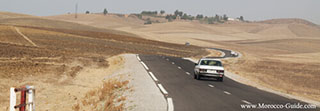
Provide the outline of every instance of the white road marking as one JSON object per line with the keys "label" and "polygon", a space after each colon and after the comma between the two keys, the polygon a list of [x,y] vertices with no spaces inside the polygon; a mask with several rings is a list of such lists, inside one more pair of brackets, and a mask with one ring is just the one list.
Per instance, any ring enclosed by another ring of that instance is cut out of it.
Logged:
{"label": "white road marking", "polygon": [[[172,98],[167,98],[168,111],[174,111],[174,107]],[[161,84],[158,84],[158,86],[161,91],[164,95],[168,95],[168,93],[165,89]],[[141,60],[137,54],[137,58],[145,68],[146,70],[150,70],[149,69],[145,63],[141,61]],[[154,75],[153,73],[149,71],[149,73],[153,80],[157,82],[158,80]],[[180,69],[181,69],[181,67],[177,67]],[[169,60],[168,58],[167,60]]]}
{"label": "white road marking", "polygon": [[169,59],[165,59],[168,61],[169,61]]}
{"label": "white road marking", "polygon": [[158,81],[158,80],[154,75],[152,72],[149,72],[150,75],[154,81]]}
{"label": "white road marking", "polygon": [[167,98],[168,107],[168,111],[174,111],[174,107],[172,98]]}
{"label": "white road marking", "polygon": [[241,101],[247,104],[251,104],[251,103],[245,100],[243,100]]}
{"label": "white road marking", "polygon": [[137,58],[140,62],[142,60],[140,58],[137,54]]}
{"label": "white road marking", "polygon": [[214,86],[210,84],[208,84],[208,86],[213,88]]}
{"label": "white road marking", "polygon": [[188,75],[190,75],[190,73],[188,72],[185,73]]}
{"label": "white road marking", "polygon": [[175,64],[173,61],[172,64]]}
{"label": "white road marking", "polygon": [[223,92],[226,93],[224,94],[230,95],[232,94],[226,91]]}
{"label": "white road marking", "polygon": [[150,70],[149,69],[145,63],[141,61],[141,63],[145,68],[146,70]]}
{"label": "white road marking", "polygon": [[178,69],[181,69],[181,67],[178,67]]}
{"label": "white road marking", "polygon": [[166,95],[168,95],[168,93],[161,84],[158,84],[158,86],[163,94]]}

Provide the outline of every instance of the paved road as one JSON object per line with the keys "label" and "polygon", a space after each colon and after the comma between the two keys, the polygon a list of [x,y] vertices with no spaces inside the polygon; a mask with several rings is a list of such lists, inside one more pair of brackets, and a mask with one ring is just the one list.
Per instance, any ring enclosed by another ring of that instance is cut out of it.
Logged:
{"label": "paved road", "polygon": [[[241,105],[247,105],[249,104],[254,105],[259,103],[270,104],[277,104],[284,105],[288,103],[295,104],[293,103],[307,104],[296,100],[290,99],[260,90],[234,81],[226,77],[223,82],[219,82],[214,79],[210,79],[198,80],[193,79],[193,73],[194,63],[190,61],[181,58],[173,57],[167,57],[151,55],[140,55],[141,60],[149,67],[149,71],[151,71],[168,92],[168,97],[171,97],[173,99],[174,109],[176,111],[234,111],[249,110],[251,111],[256,109],[245,109],[241,108]],[[271,110],[269,109],[262,109],[265,110]]]}
{"label": "paved road", "polygon": [[223,49],[215,48],[208,48],[210,49],[217,50],[223,52],[225,55],[222,57],[215,57],[218,58],[223,58],[234,57],[238,57],[238,55],[233,55],[231,52],[233,51]]}

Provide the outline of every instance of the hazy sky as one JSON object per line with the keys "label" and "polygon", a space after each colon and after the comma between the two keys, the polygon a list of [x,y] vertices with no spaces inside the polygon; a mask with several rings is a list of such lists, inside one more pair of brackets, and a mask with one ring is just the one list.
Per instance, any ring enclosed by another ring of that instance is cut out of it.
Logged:
{"label": "hazy sky", "polygon": [[301,18],[306,19],[315,23],[320,24],[320,0],[0,0],[0,11],[5,11],[29,14],[33,15],[42,16],[64,14],[69,12],[73,13],[75,9],[75,4],[78,3],[79,5],[79,12],[84,13],[87,9],[91,12],[102,12],[104,8],[107,8],[109,12],[114,13],[139,13],[144,10],[164,10],[169,13],[171,13],[178,9],[191,15],[202,14],[209,16],[212,16],[216,14],[223,15],[221,14],[226,14],[230,17],[235,18],[242,15],[245,19],[252,20],[262,20],[276,18]]}

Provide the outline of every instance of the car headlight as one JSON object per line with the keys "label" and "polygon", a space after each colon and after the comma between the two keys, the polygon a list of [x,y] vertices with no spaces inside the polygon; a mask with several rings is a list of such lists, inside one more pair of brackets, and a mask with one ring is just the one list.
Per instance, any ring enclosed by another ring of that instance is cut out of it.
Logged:
{"label": "car headlight", "polygon": [[200,72],[206,72],[208,70],[206,69],[199,69]]}

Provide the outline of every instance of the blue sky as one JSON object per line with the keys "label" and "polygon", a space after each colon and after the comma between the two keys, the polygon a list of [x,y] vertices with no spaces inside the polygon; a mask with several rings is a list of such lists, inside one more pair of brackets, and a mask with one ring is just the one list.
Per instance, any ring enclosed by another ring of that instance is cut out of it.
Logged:
{"label": "blue sky", "polygon": [[63,14],[70,12],[73,13],[75,9],[75,4],[78,3],[79,5],[79,12],[83,13],[87,10],[91,12],[102,12],[104,8],[107,8],[109,12],[114,13],[139,13],[144,10],[164,10],[168,13],[171,13],[178,9],[191,15],[202,14],[209,16],[212,16],[216,14],[223,15],[221,14],[226,14],[230,17],[236,18],[234,17],[244,16],[245,19],[252,20],[262,20],[276,18],[302,18],[318,24],[320,24],[320,0],[0,0],[0,11],[4,11],[28,14],[40,16],[56,15]]}

